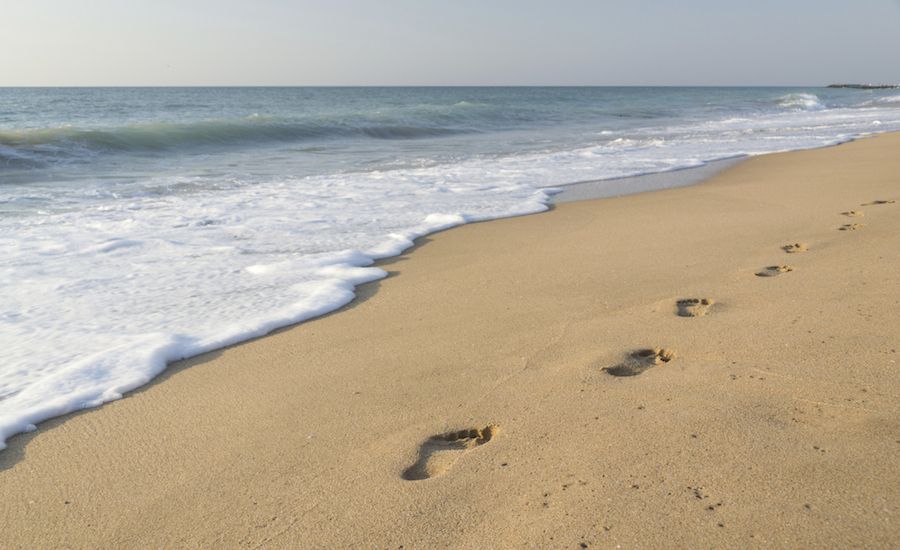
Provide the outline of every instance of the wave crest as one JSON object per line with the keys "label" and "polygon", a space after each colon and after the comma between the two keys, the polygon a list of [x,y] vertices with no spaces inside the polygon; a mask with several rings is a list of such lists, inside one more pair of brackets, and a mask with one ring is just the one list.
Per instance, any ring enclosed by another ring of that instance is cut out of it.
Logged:
{"label": "wave crest", "polygon": [[827,108],[821,101],[819,97],[814,94],[804,93],[791,93],[777,98],[778,103],[781,107],[794,110],[810,111],[821,110]]}
{"label": "wave crest", "polygon": [[0,130],[0,164],[35,163],[109,152],[159,152],[197,148],[201,149],[272,142],[296,142],[345,138],[363,138],[393,140],[408,140],[446,136],[467,132],[457,128],[400,124],[370,124],[298,122],[281,120],[257,114],[233,120],[212,120],[184,123],[147,123],[108,128],[81,128],[69,126],[46,128],[11,130]]}
{"label": "wave crest", "polygon": [[887,96],[874,99],[866,101],[860,104],[860,106],[877,106],[900,107],[900,95],[894,95],[892,96]]}

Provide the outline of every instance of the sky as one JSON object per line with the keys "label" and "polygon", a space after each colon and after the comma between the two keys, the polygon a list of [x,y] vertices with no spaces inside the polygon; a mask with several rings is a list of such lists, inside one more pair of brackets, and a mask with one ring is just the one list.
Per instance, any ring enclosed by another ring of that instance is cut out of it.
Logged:
{"label": "sky", "polygon": [[819,85],[835,82],[900,82],[900,0],[542,0],[0,0],[0,86],[277,85]]}

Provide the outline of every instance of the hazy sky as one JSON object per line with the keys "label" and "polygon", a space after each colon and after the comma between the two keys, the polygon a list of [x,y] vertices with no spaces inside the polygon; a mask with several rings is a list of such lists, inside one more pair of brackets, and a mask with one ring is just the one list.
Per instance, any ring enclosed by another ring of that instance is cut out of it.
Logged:
{"label": "hazy sky", "polygon": [[833,82],[900,82],[900,0],[593,0],[292,0],[0,0],[0,85],[543,85],[673,85],[758,84],[815,85]]}

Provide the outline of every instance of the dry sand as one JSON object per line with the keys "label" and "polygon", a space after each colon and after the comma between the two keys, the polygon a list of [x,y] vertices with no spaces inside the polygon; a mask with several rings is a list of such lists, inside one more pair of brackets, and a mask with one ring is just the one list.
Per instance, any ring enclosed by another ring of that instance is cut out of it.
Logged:
{"label": "dry sand", "polygon": [[[361,289],[360,298],[342,311],[264,338],[174,365],[149,388],[95,410],[44,423],[38,432],[13,438],[0,457],[0,548],[103,547],[439,548],[896,547],[900,538],[900,203],[871,203],[900,198],[900,135],[891,134],[831,148],[753,158],[697,186],[604,200],[565,204],[546,214],[465,226],[422,240],[413,253],[384,263],[392,277]],[[856,231],[840,231],[850,210],[865,213]],[[783,246],[805,244],[806,251],[787,254]]]}

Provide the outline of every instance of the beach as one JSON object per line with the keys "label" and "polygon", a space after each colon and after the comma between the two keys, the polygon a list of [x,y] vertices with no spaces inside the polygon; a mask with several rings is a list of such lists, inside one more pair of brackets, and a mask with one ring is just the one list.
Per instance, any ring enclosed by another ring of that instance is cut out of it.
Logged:
{"label": "beach", "polygon": [[900,97],[894,91],[775,87],[367,87],[351,88],[269,87],[87,88],[0,89],[0,236],[0,305],[0,451],[8,438],[53,417],[101,405],[149,383],[172,362],[243,342],[336,310],[353,299],[355,286],[384,278],[386,271],[371,264],[406,251],[416,239],[454,226],[546,211],[553,202],[600,198],[689,185],[746,156],[836,145],[875,132],[900,131]]}
{"label": "beach", "polygon": [[41,423],[39,431],[12,437],[0,455],[0,546],[5,548],[178,547],[321,548],[428,548],[895,547],[900,536],[900,467],[900,377],[900,201],[900,134],[890,133],[833,147],[752,157],[695,186],[561,204],[546,213],[465,225],[417,240],[414,249],[379,263],[389,277],[357,288],[357,299],[336,312],[242,344],[173,364],[151,384],[108,405]]}

